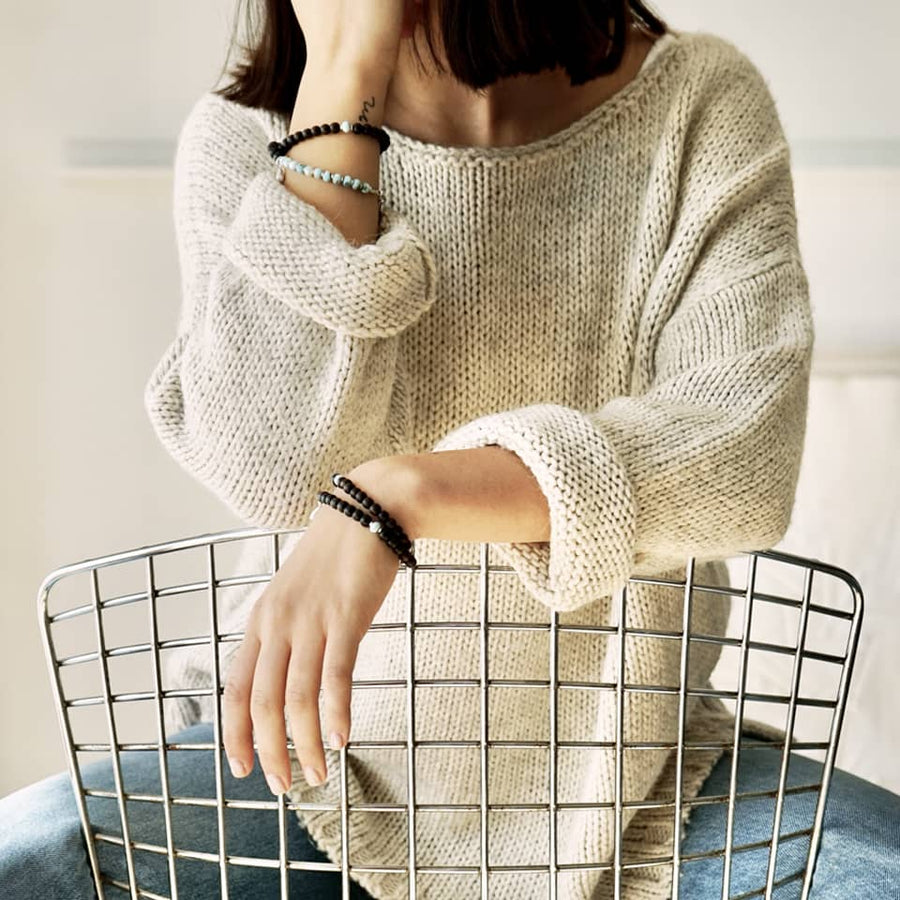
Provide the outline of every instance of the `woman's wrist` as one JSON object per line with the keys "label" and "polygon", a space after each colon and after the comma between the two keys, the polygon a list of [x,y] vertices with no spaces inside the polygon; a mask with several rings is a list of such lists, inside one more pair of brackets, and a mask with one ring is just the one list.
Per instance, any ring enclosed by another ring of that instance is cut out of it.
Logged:
{"label": "woman's wrist", "polygon": [[426,502],[423,496],[424,485],[417,469],[408,463],[413,457],[400,455],[373,459],[361,464],[349,472],[343,474],[381,506],[403,529],[408,538],[413,542],[420,536],[420,512]]}
{"label": "woman's wrist", "polygon": [[[335,97],[335,92],[368,98],[374,95],[377,101],[374,110],[366,110],[367,118],[375,125],[381,124],[377,119],[383,116],[384,102],[388,92],[392,74],[383,68],[360,62],[344,65],[334,60],[322,60],[308,59],[298,89],[298,96],[304,94],[304,88],[315,90],[325,87],[321,94],[322,102],[326,104]],[[351,121],[355,121],[360,110],[356,109],[347,112],[352,112]]]}

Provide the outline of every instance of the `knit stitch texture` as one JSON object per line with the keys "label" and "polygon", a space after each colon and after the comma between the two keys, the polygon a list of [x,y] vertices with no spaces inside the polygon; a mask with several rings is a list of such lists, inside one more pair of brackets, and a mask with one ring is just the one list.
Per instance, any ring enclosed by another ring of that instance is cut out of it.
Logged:
{"label": "knit stitch texture", "polygon": [[[376,243],[353,247],[324,215],[277,182],[266,144],[288,134],[287,117],[206,94],[192,107],[178,139],[173,210],[183,282],[177,333],[147,382],[144,401],[154,429],[169,453],[245,522],[263,527],[302,528],[331,475],[376,457],[500,444],[519,455],[548,499],[551,524],[549,542],[490,544],[491,560],[514,569],[491,584],[490,617],[497,622],[545,622],[554,610],[562,624],[608,625],[616,620],[615,598],[630,576],[660,574],[678,580],[694,555],[698,583],[727,585],[724,557],[777,544],[789,523],[803,445],[813,330],[808,285],[799,252],[789,150],[771,93],[755,65],[730,42],[713,34],[681,31],[657,43],[638,75],[618,93],[557,134],[515,147],[441,147],[395,132],[380,164],[386,205]],[[417,749],[418,804],[479,804],[479,687],[418,687],[415,739],[474,741],[474,746]],[[624,809],[624,862],[672,855],[675,754],[661,748],[625,752],[624,800],[660,799],[664,806]],[[416,864],[474,866],[475,874],[419,874],[416,895],[424,900],[479,898],[479,812],[441,810],[417,814]],[[558,812],[557,863],[566,866],[558,874],[559,900],[612,897],[613,811],[563,809]],[[489,753],[489,802],[548,804],[547,748],[492,747]],[[489,834],[490,866],[549,866],[547,811],[491,812]],[[349,750],[350,804],[407,803],[406,749]],[[490,741],[548,741],[547,686],[490,689]],[[407,865],[406,813],[374,811],[350,813],[351,866]],[[615,753],[569,746],[559,751],[556,801],[614,802]],[[479,679],[477,632],[448,629],[416,633],[415,677]],[[616,733],[615,692],[585,688],[559,691],[557,731],[559,741],[612,741]],[[491,679],[548,680],[548,631],[491,630],[488,656]],[[478,621],[478,581],[462,573],[416,576],[417,621]],[[619,677],[614,636],[564,631],[559,637],[559,680],[612,684]],[[407,740],[404,689],[355,689],[351,741]],[[677,739],[677,694],[628,693],[624,739],[663,742]],[[679,685],[679,641],[646,638],[628,640],[624,679],[630,684]],[[628,627],[676,631],[682,628],[683,590],[636,584],[628,590]],[[406,634],[387,631],[363,639],[355,679],[406,678]],[[688,740],[730,740],[734,724],[722,705],[693,697],[689,703]],[[627,868],[621,895],[628,900],[659,900],[670,895],[670,866]],[[548,871],[492,873],[493,900],[547,897]],[[476,544],[421,539],[414,546],[419,563],[477,563]],[[723,596],[698,592],[690,627],[696,633],[723,634],[730,604]],[[322,810],[297,812],[321,848],[340,862],[340,817]],[[176,654],[168,673],[182,687],[211,685],[207,651]],[[368,871],[354,875],[377,899],[407,898],[406,874]],[[684,754],[683,796],[693,798],[720,753],[696,750]],[[220,630],[242,629],[260,586],[231,593]],[[688,685],[704,687],[718,656],[716,646],[691,644]],[[406,575],[399,575],[375,623],[406,621]],[[309,789],[294,761],[294,800],[336,802],[340,779]],[[167,719],[172,729],[212,714],[207,700],[183,698]],[[246,571],[265,572],[264,549],[244,559]],[[337,771],[338,754],[326,749],[330,774]]]}

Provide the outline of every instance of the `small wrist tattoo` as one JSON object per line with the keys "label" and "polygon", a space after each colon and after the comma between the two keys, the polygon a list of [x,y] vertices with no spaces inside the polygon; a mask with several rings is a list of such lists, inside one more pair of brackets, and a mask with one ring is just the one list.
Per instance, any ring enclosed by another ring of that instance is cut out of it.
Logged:
{"label": "small wrist tattoo", "polygon": [[373,109],[376,105],[376,101],[373,95],[370,100],[364,101],[363,108],[357,120],[364,123],[368,123],[367,110]]}

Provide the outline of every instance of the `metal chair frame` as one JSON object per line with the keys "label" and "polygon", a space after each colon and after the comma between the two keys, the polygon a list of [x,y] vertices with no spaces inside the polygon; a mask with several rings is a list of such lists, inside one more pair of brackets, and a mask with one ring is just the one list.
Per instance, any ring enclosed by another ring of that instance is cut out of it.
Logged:
{"label": "metal chair frame", "polygon": [[[242,633],[219,634],[218,594],[224,587],[267,581],[280,564],[280,536],[302,530],[246,528],[165,542],[65,565],[48,574],[38,591],[39,617],[59,720],[98,897],[104,898],[104,884],[113,883],[137,897],[160,897],[137,884],[125,799],[138,799],[161,803],[165,817],[167,846],[139,846],[167,857],[172,900],[178,898],[175,858],[203,859],[220,867],[221,896],[227,899],[229,865],[253,865],[279,868],[282,899],[288,897],[288,872],[323,866],[288,859],[285,836],[288,813],[301,807],[284,795],[256,803],[230,801],[223,794],[220,643],[241,640]],[[807,900],[821,837],[825,809],[863,614],[863,592],[852,574],[821,561],[769,550],[741,553],[747,564],[745,584],[740,588],[695,584],[695,558],[687,559],[684,581],[634,577],[615,596],[616,622],[589,630],[615,636],[619,674],[624,670],[626,634],[681,641],[679,688],[624,684],[620,676],[613,684],[592,686],[615,692],[618,716],[616,734],[596,746],[615,751],[616,793],[614,804],[586,804],[613,809],[616,833],[614,858],[593,868],[613,870],[616,899],[621,896],[623,872],[630,867],[622,858],[623,810],[631,804],[623,799],[623,754],[627,748],[672,749],[677,755],[676,797],[669,806],[677,823],[686,805],[715,802],[728,803],[724,847],[707,855],[724,859],[721,898],[729,900],[733,856],[748,847],[734,846],[736,801],[750,795],[739,793],[737,777],[745,706],[749,701],[787,706],[781,760],[775,808],[765,888],[746,895],[771,897],[778,884],[802,878],[802,899]],[[561,624],[558,613],[548,612],[548,622],[526,625],[488,621],[488,600],[493,577],[515,574],[509,566],[489,565],[489,544],[480,544],[478,565],[452,566],[420,563],[414,570],[401,565],[397,578],[405,580],[407,620],[377,627],[405,631],[407,655],[407,733],[389,744],[407,749],[409,802],[395,809],[407,813],[409,859],[406,868],[410,898],[417,897],[417,875],[423,872],[478,873],[484,900],[489,897],[488,811],[497,808],[488,797],[488,751],[496,742],[488,740],[488,688],[514,682],[488,678],[488,637],[490,628],[540,628],[550,633],[549,706],[549,802],[541,808],[549,813],[549,865],[533,867],[548,872],[549,897],[557,898],[557,874],[566,868],[557,858],[557,752],[565,743],[557,740],[557,695],[568,686],[558,678],[559,633],[586,627]],[[480,640],[480,738],[480,805],[481,853],[479,867],[453,865],[422,867],[416,860],[416,814],[425,807],[416,802],[415,736],[414,651],[417,632],[438,626],[477,629]],[[683,798],[682,783],[687,697],[704,693],[734,704],[734,741],[722,748],[733,757],[728,796]],[[436,624],[416,621],[416,581],[434,572],[473,573],[479,578],[480,621]],[[625,694],[641,690],[678,695],[678,741],[674,745],[625,743],[623,726]],[[277,809],[280,836],[278,861],[240,858],[226,854],[224,812],[227,806]],[[625,627],[629,586],[639,583],[665,585],[684,592],[683,627],[679,632],[648,632]],[[818,792],[814,818],[808,830],[780,835],[785,796],[798,789],[786,786],[791,751],[825,753],[821,783],[799,789]],[[78,755],[110,754],[122,829],[121,836],[98,834],[89,821],[86,797],[102,793],[84,787]],[[167,740],[162,701],[181,696],[213,696],[215,745],[178,745]],[[215,755],[216,801],[172,796],[168,780],[167,751],[187,748],[218,750]],[[737,690],[689,690],[686,677],[690,645],[697,640],[732,647],[739,653]],[[210,645],[213,685],[211,689],[162,689],[161,652],[170,648]],[[174,846],[171,816],[173,803],[216,805],[219,854],[210,854]],[[208,633],[160,640],[157,601],[163,597],[198,591],[205,591]],[[721,594],[743,603],[738,637],[691,634],[692,597],[697,590]],[[247,539],[271,541],[273,572],[225,578],[218,576],[217,549]],[[759,694],[746,690],[751,650],[793,656],[790,691],[785,695]],[[151,797],[129,795],[124,791],[120,753],[135,749],[157,751],[163,794]],[[750,639],[754,608],[770,603],[799,612],[795,645]],[[144,602],[148,612],[146,641],[109,646],[104,612]],[[112,692],[109,663],[113,658],[149,654],[154,682],[144,691]],[[155,712],[156,741],[123,742],[114,711],[138,700],[151,702]],[[803,570],[803,591],[799,600],[757,590],[757,567],[762,560]],[[192,551],[205,553],[205,579],[163,587],[157,585],[158,559]],[[367,744],[352,741],[340,751],[342,862],[329,867],[341,874],[342,896],[348,899],[351,871],[348,842],[347,753]],[[812,659],[840,669],[834,696],[810,699],[799,695],[803,661]],[[806,647],[810,616],[826,617],[846,628],[846,642],[841,652],[819,652]],[[133,563],[143,564],[145,581],[138,590],[102,597],[98,573]],[[804,868],[779,881],[774,877],[779,841],[808,834],[809,848]],[[826,740],[801,742],[794,735],[798,709],[808,706],[831,710]],[[106,737],[89,741],[76,738],[72,712],[83,707],[101,707],[105,715]],[[127,883],[112,879],[101,870],[95,845],[103,841],[123,847],[130,877]],[[849,589],[849,608],[813,602],[813,574],[836,579]],[[60,633],[84,616],[93,618],[93,646],[73,654],[60,648]],[[51,594],[78,575],[90,577],[91,599],[52,610]],[[66,670],[98,666],[102,692],[80,697],[63,682]],[[681,851],[680,828],[676,828],[672,857],[654,862],[672,864],[672,898],[679,898],[680,865],[688,858]],[[526,744],[547,747],[547,741]]]}

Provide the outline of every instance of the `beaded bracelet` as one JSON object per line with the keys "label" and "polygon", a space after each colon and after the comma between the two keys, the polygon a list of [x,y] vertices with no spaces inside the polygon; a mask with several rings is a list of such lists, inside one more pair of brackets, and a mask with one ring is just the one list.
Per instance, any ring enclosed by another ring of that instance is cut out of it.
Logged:
{"label": "beaded bracelet", "polygon": [[372,498],[345,476],[335,473],[331,479],[334,486],[340,489],[363,506],[367,510],[387,529],[393,531],[407,548],[411,547],[412,543],[401,526]]}
{"label": "beaded bracelet", "polygon": [[[380,522],[367,515],[362,509],[344,501],[329,492],[321,491],[317,496],[318,501],[325,504],[354,519],[381,538],[407,567],[414,568],[417,564],[415,557],[410,551],[398,543],[395,533]],[[317,507],[309,518],[314,517],[318,510]]]}
{"label": "beaded bracelet", "polygon": [[328,182],[351,188],[365,194],[372,194],[378,197],[381,203],[382,192],[374,188],[367,182],[349,175],[338,173],[304,164],[286,156],[278,156],[275,161],[279,169],[277,178],[280,183],[284,183],[284,168],[289,168],[301,174],[309,176]]}
{"label": "beaded bracelet", "polygon": [[287,137],[281,142],[269,142],[268,149],[273,159],[279,156],[286,155],[288,150],[304,140],[320,135],[340,132],[360,134],[373,137],[378,140],[380,153],[384,153],[390,147],[390,137],[384,129],[367,123],[353,123],[346,120],[342,122],[325,123],[303,129]]}

